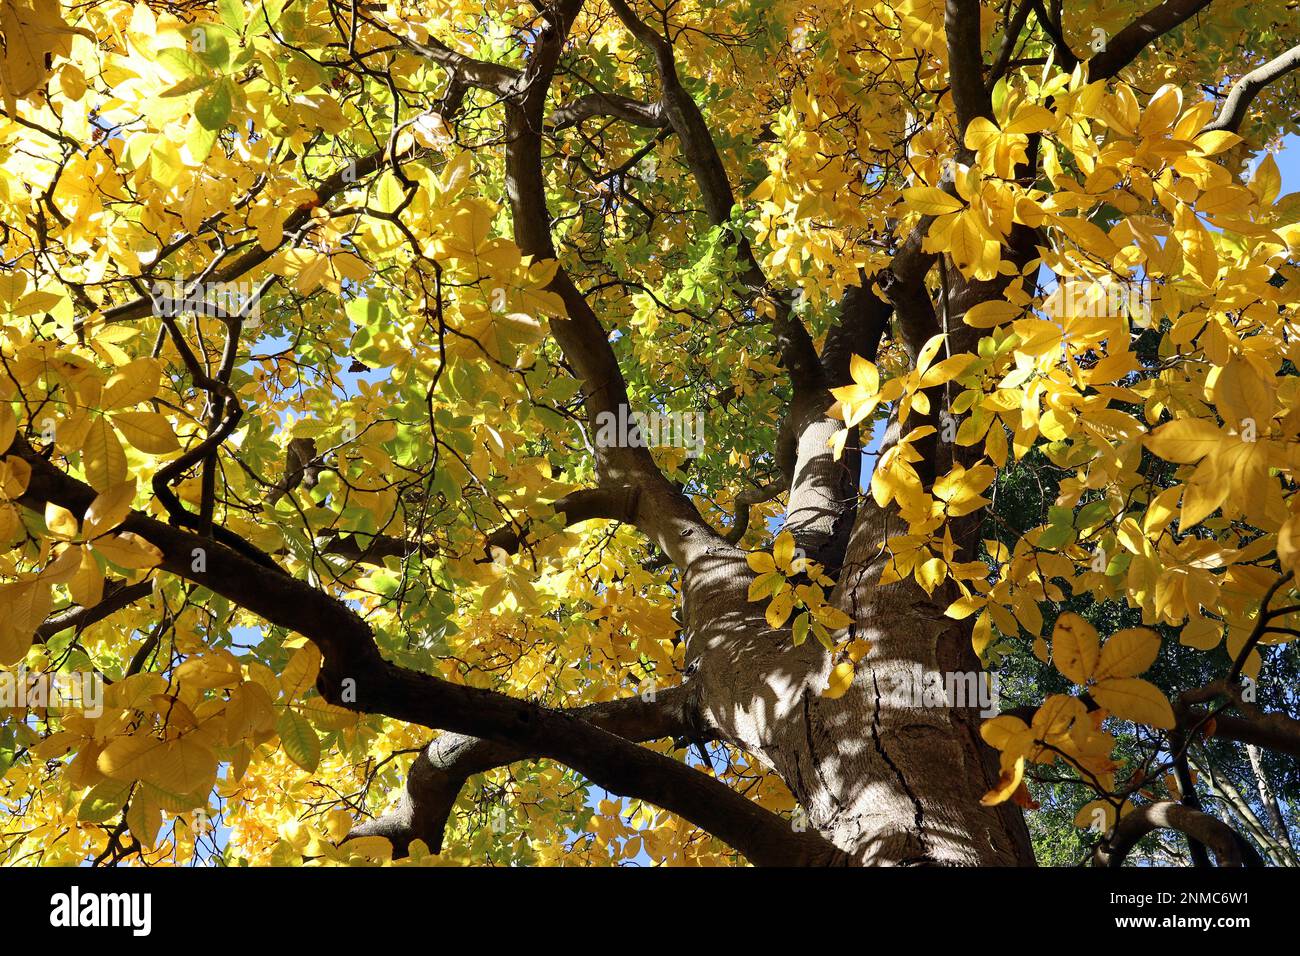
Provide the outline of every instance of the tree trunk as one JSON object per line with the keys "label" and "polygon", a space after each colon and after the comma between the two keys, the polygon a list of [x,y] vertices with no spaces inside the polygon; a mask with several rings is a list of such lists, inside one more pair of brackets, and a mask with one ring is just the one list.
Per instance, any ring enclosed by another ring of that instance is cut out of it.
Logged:
{"label": "tree trunk", "polygon": [[980,798],[998,779],[996,757],[978,736],[978,709],[901,699],[894,689],[914,685],[914,674],[974,674],[979,668],[967,628],[943,615],[944,602],[933,600],[910,580],[879,586],[888,518],[868,499],[857,516],[834,601],[854,618],[854,637],[871,642],[871,650],[859,664],[849,690],[837,700],[820,696],[832,667],[831,655],[813,638],[794,648],[788,628],[773,632],[763,618],[765,602],[748,602],[746,591],[752,576],[741,551],[717,548],[693,564],[687,577],[688,661],[692,662],[704,717],[722,738],[744,749],[782,777],[808,815],[806,820],[862,865],[1033,865],[1033,856],[1023,816],[1017,806],[981,807]]}

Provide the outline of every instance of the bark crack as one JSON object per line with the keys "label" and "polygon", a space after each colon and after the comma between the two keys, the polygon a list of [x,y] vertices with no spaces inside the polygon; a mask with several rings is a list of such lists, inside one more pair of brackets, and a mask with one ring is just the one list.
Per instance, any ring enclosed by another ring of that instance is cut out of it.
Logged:
{"label": "bark crack", "polygon": [[915,808],[914,824],[917,832],[917,841],[921,852],[918,857],[901,860],[901,864],[923,864],[932,862],[924,831],[924,810],[923,805],[909,784],[905,776],[886,751],[880,733],[880,713],[882,701],[877,678],[873,672],[872,679],[875,695],[875,704],[871,729],[873,744],[880,757],[892,771],[898,780],[904,792]]}
{"label": "bark crack", "polygon": [[805,737],[810,763],[817,779],[835,807],[842,807],[841,802],[833,790],[828,784],[821,770],[816,751],[812,728],[811,701],[811,691],[805,687],[803,698],[803,710]]}

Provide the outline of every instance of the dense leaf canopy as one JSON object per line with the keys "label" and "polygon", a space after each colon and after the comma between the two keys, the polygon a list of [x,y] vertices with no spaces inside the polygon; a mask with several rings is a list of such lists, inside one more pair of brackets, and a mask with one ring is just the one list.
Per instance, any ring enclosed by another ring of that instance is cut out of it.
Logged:
{"label": "dense leaf canopy", "polygon": [[[725,864],[769,860],[744,837],[800,812],[783,779],[736,742],[631,712],[675,706],[690,663],[679,600],[694,541],[711,533],[748,552],[749,600],[790,646],[821,642],[828,662],[817,691],[834,700],[870,657],[833,559],[784,523],[798,488],[791,422],[833,418],[815,452],[861,472],[862,496],[894,516],[881,585],[909,579],[955,621],[1021,705],[982,725],[1003,771],[985,803],[1045,801],[1058,822],[1034,832],[1044,856],[1147,835],[1156,817],[1113,831],[1120,816],[1171,799],[1196,812],[1187,762],[1250,779],[1241,742],[1300,753],[1290,699],[1254,687],[1293,673],[1294,571],[1300,560],[1300,330],[1295,323],[1300,196],[1283,194],[1273,151],[1298,126],[1291,10],[1275,0],[1075,0],[1058,2],[702,0],[116,2],[2,1],[0,153],[0,662],[11,684],[93,673],[106,678],[102,713],[0,699],[0,862],[387,862],[395,842],[377,822],[436,730],[495,742],[452,787],[437,834],[399,847],[406,862]],[[1283,824],[1249,836],[1274,862],[1295,861]],[[1219,853],[1219,831],[1164,815]],[[1241,798],[1263,820],[1267,798]]]}

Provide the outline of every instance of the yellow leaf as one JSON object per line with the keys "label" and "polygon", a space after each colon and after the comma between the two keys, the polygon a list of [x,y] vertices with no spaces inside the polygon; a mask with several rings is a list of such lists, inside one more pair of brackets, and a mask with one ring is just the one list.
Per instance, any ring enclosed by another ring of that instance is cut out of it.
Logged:
{"label": "yellow leaf", "polygon": [[[1077,813],[1074,822],[1076,827],[1098,834],[1103,834],[1109,831],[1115,824],[1117,815],[1115,808],[1108,800],[1096,799],[1085,804]],[[1131,804],[1125,802],[1125,812],[1131,808]]]}
{"label": "yellow leaf", "polygon": [[45,509],[45,522],[48,529],[54,536],[63,540],[71,540],[77,538],[79,531],[79,523],[76,517],[68,510],[52,502],[47,502]]}
{"label": "yellow leaf", "polygon": [[1258,431],[1262,432],[1266,424],[1272,419],[1277,390],[1276,383],[1260,374],[1251,363],[1235,357],[1226,365],[1212,371],[1212,396],[1221,416],[1230,430],[1239,431],[1247,421]]}
{"label": "yellow leaf", "polygon": [[89,484],[98,491],[103,491],[125,482],[127,474],[127,465],[125,453],[113,429],[103,416],[94,415],[89,417],[87,429],[82,448],[83,466]]}
{"label": "yellow leaf", "polygon": [[178,794],[189,794],[197,791],[210,789],[215,779],[217,768],[217,759],[214,753],[193,736],[187,735],[165,742],[150,765],[149,781],[162,789]]}
{"label": "yellow leaf", "polygon": [[1158,656],[1161,643],[1159,636],[1147,628],[1129,628],[1117,632],[1109,638],[1102,647],[1098,666],[1094,677],[1098,680],[1113,678],[1134,677],[1148,669]]}
{"label": "yellow leaf", "polygon": [[1018,738],[1026,734],[1028,727],[1022,719],[1009,715],[1001,715],[984,721],[980,727],[980,735],[988,745],[998,750],[1006,750]]}
{"label": "yellow leaf", "polygon": [[980,802],[985,806],[991,806],[1003,803],[1013,795],[1019,787],[1023,779],[1025,757],[1017,756],[1009,766],[1004,766],[1001,771],[998,783],[995,787],[983,795]]}
{"label": "yellow leaf", "polygon": [[[747,595],[749,601],[754,602],[767,599],[773,596],[786,585],[787,578],[779,572],[773,570],[759,574],[750,584]],[[768,557],[770,563],[770,556],[763,554]]]}
{"label": "yellow leaf", "polygon": [[113,423],[134,447],[149,454],[163,455],[178,450],[180,446],[169,420],[158,412],[117,412],[112,415]]}
{"label": "yellow leaf", "polygon": [[307,644],[297,650],[286,665],[280,679],[285,699],[291,701],[313,686],[318,675],[322,660],[319,650],[312,644]]}
{"label": "yellow leaf", "polygon": [[143,357],[130,362],[112,375],[107,382],[102,397],[102,406],[107,409],[114,409],[132,406],[154,398],[158,391],[162,367],[159,361],[151,357]]}
{"label": "yellow leaf", "polygon": [[[1231,132],[1220,130],[1216,130],[1200,134],[1194,141],[1197,148],[1206,156],[1214,155],[1231,148],[1243,140],[1239,135]],[[1271,155],[1267,158],[1271,160]]]}
{"label": "yellow leaf", "polygon": [[100,493],[91,504],[85,515],[84,524],[84,536],[88,541],[117,528],[129,513],[136,489],[136,481],[132,479]]}
{"label": "yellow leaf", "polygon": [[163,560],[163,553],[151,543],[129,532],[107,537],[102,537],[95,540],[92,545],[95,550],[117,566],[128,569],[146,569],[158,566]]}
{"label": "yellow leaf", "polygon": [[1047,697],[1035,713],[1030,726],[1035,737],[1042,739],[1067,733],[1078,723],[1086,719],[1087,711],[1082,702],[1072,696],[1060,694],[1055,694]]}
{"label": "yellow leaf", "polygon": [[203,690],[236,685],[244,682],[240,664],[228,651],[216,650],[188,658],[175,671],[175,681],[185,688]]}
{"label": "yellow leaf", "polygon": [[794,594],[792,590],[786,589],[779,593],[768,606],[765,615],[766,621],[771,628],[778,629],[784,624],[793,608]]}
{"label": "yellow leaf", "polygon": [[1099,705],[1117,717],[1163,729],[1172,729],[1175,724],[1173,712],[1168,700],[1158,688],[1146,681],[1136,678],[1112,678],[1098,682],[1091,690],[1091,694]]}
{"label": "yellow leaf", "polygon": [[1223,444],[1225,437],[1216,424],[1200,419],[1180,419],[1166,423],[1147,436],[1145,444],[1155,454],[1168,461],[1180,463],[1193,463],[1212,453]]}
{"label": "yellow leaf", "polygon": [[1052,660],[1059,672],[1076,684],[1085,684],[1093,674],[1097,666],[1099,655],[1098,635],[1094,627],[1079,615],[1072,612],[1066,612],[1059,617],[1052,635]]}
{"label": "yellow leaf", "polygon": [[935,187],[929,186],[908,188],[902,191],[902,197],[910,208],[923,215],[936,216],[957,211],[963,208],[963,203],[955,197]]}
{"label": "yellow leaf", "polygon": [[851,685],[855,671],[855,665],[850,661],[845,661],[838,664],[833,668],[829,677],[827,689],[823,690],[821,696],[832,699],[837,699],[843,696]]}
{"label": "yellow leaf", "polygon": [[150,849],[154,847],[161,824],[161,809],[152,797],[141,788],[132,796],[125,817],[131,836],[142,846]]}
{"label": "yellow leaf", "polygon": [[853,619],[847,614],[834,606],[826,604],[820,604],[810,609],[814,618],[825,627],[835,630],[847,627],[853,623]]}
{"label": "yellow leaf", "polygon": [[1279,169],[1272,155],[1267,153],[1257,167],[1249,184],[1249,188],[1255,195],[1262,206],[1271,205],[1277,197],[1281,188],[1281,178]]}
{"label": "yellow leaf", "polygon": [[149,774],[152,763],[156,758],[164,742],[148,733],[139,733],[114,738],[98,755],[97,764],[99,771],[110,778],[127,781],[145,778]]}
{"label": "yellow leaf", "polygon": [[1180,643],[1201,650],[1210,650],[1219,645],[1223,635],[1223,627],[1221,623],[1208,618],[1200,617],[1195,617],[1184,625],[1180,634]]}
{"label": "yellow leaf", "polygon": [[70,594],[74,602],[84,607],[93,607],[99,603],[103,596],[104,577],[90,549],[83,546],[76,549],[81,558],[78,569],[68,585]]}
{"label": "yellow leaf", "polygon": [[977,328],[993,328],[1015,320],[1022,314],[1024,308],[1000,299],[996,299],[976,304],[966,311],[963,317],[965,324]]}
{"label": "yellow leaf", "polygon": [[789,531],[783,531],[776,538],[773,549],[773,558],[777,567],[788,575],[791,573],[791,567],[795,552],[795,544],[793,536]]}

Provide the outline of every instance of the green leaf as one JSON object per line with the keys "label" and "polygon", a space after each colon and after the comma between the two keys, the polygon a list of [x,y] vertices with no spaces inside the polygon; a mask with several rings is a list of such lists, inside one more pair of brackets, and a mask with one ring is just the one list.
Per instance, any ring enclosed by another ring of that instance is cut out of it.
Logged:
{"label": "green leaf", "polygon": [[187,143],[191,154],[197,162],[203,162],[210,154],[218,137],[218,130],[205,128],[201,124],[191,128]]}
{"label": "green leaf", "polygon": [[242,33],[246,22],[243,4],[238,0],[218,0],[217,9],[223,24],[235,33]]}
{"label": "green leaf", "polygon": [[93,823],[105,823],[120,813],[129,795],[131,788],[130,782],[111,780],[105,780],[91,789],[82,800],[78,813],[78,821]]}
{"label": "green leaf", "polygon": [[795,646],[801,645],[806,639],[810,623],[810,616],[806,611],[799,614],[795,619],[792,626],[793,638],[793,642]]}
{"label": "green leaf", "polygon": [[321,749],[320,741],[315,730],[305,718],[290,709],[286,708],[277,723],[277,731],[286,754],[303,769],[312,773],[318,766]]}
{"label": "green leaf", "polygon": [[177,71],[185,78],[201,77],[212,78],[212,74],[203,61],[191,53],[188,48],[179,48],[169,47],[158,52],[157,63],[173,71]]}
{"label": "green leaf", "polygon": [[229,66],[231,56],[229,43],[222,28],[212,24],[194,26],[189,32],[189,44],[190,50],[213,69],[222,70]]}
{"label": "green leaf", "polygon": [[186,95],[205,88],[214,82],[214,77],[206,75],[188,77],[160,94],[161,97],[173,97]]}
{"label": "green leaf", "polygon": [[201,95],[195,105],[195,116],[203,127],[209,130],[219,130],[225,126],[230,116],[232,105],[230,90],[228,81],[223,80]]}

